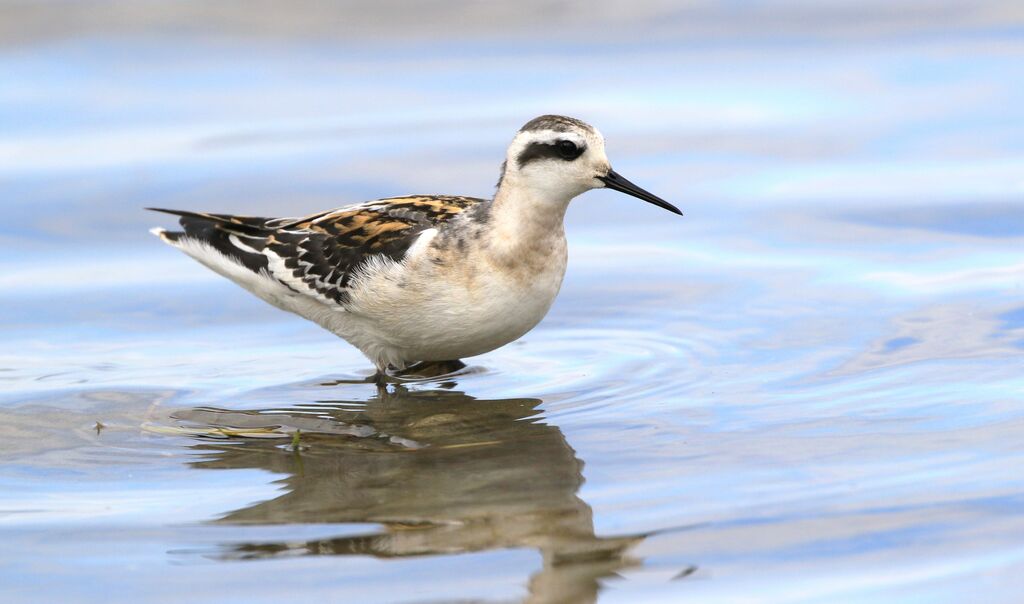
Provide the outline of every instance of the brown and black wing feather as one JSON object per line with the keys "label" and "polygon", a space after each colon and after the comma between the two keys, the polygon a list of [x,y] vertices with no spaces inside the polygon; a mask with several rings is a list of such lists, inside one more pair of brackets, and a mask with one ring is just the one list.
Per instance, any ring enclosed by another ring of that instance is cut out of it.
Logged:
{"label": "brown and black wing feather", "polygon": [[172,243],[183,237],[202,241],[253,272],[266,274],[292,289],[341,305],[346,304],[348,288],[359,268],[372,256],[383,256],[395,261],[401,260],[421,232],[440,225],[467,210],[478,206],[484,201],[476,198],[451,196],[413,196],[382,200],[324,212],[301,218],[262,218],[158,209],[153,210],[177,215],[184,231],[162,233]]}

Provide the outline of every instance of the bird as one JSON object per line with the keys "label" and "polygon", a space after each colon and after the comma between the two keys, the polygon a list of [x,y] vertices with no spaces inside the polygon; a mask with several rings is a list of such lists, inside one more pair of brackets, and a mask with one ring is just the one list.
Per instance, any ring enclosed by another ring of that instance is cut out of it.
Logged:
{"label": "bird", "polygon": [[525,335],[544,318],[561,288],[568,256],[564,219],[569,202],[586,191],[602,188],[618,191],[682,216],[681,210],[614,172],[606,155],[604,137],[596,128],[576,118],[544,114],[523,124],[509,144],[495,193],[490,199],[451,195],[412,195],[378,199],[298,217],[269,218],[155,208],[149,210],[178,216],[181,230],[151,229],[152,234],[274,306],[312,321],[353,345],[374,364],[377,383],[423,365],[463,368],[462,359],[488,353]]}

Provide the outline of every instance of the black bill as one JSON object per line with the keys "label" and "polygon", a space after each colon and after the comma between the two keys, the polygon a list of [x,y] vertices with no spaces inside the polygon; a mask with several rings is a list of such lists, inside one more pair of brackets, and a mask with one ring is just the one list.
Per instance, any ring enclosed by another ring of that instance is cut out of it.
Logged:
{"label": "black bill", "polygon": [[683,214],[678,208],[666,201],[650,193],[631,182],[617,173],[613,170],[610,170],[606,176],[598,176],[597,178],[603,182],[607,188],[628,194],[679,215]]}

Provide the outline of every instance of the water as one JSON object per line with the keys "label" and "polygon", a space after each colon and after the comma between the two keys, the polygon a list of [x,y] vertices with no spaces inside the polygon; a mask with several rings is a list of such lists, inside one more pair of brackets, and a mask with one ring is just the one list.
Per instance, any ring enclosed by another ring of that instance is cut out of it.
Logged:
{"label": "water", "polygon": [[[310,6],[271,15],[230,6],[220,15],[186,3],[151,13],[100,1],[85,5],[5,4],[0,52],[0,265],[0,592],[4,601],[384,601],[1015,602],[1024,585],[1024,211],[1024,49],[1020,11],[1013,4],[845,3],[824,7],[782,2],[739,8],[729,3],[695,4],[682,11],[650,2],[624,12],[608,6],[579,18],[539,2],[520,12],[445,5],[387,14]],[[488,195],[505,146],[518,124],[545,111],[579,115],[603,129],[616,170],[683,208],[684,219],[610,192],[593,192],[574,202],[567,219],[572,259],[563,291],[547,319],[521,341],[473,360],[466,374],[379,391],[357,381],[371,369],[356,351],[314,326],[274,310],[153,239],[145,229],[169,221],[139,208],[161,206],[265,214],[297,214],[373,197],[415,192]],[[454,14],[470,34],[450,37]]]}

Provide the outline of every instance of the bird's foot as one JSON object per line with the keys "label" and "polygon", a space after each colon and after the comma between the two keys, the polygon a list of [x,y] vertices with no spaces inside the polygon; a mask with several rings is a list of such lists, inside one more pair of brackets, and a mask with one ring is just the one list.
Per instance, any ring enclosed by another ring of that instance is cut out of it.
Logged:
{"label": "bird's foot", "polygon": [[461,370],[468,366],[457,358],[456,360],[440,361],[427,361],[416,363],[404,369],[392,372],[393,377],[405,379],[426,379],[439,377],[451,374]]}

